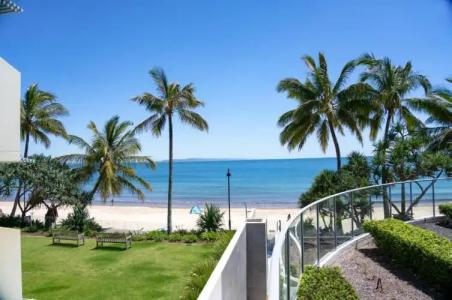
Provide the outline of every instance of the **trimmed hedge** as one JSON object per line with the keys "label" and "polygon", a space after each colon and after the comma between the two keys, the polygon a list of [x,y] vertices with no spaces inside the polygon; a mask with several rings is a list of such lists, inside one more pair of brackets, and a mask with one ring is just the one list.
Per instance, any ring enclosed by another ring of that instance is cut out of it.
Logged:
{"label": "trimmed hedge", "polygon": [[452,274],[452,242],[428,230],[393,219],[387,219],[379,221],[369,221],[364,224],[364,229],[372,235],[378,248],[382,250],[387,255],[396,261],[422,276],[426,280],[439,285],[447,289],[450,289],[451,278]]}
{"label": "trimmed hedge", "polygon": [[297,299],[302,300],[315,300],[320,299],[324,300],[341,299],[357,300],[359,299],[355,291],[342,275],[340,269],[337,267],[326,267],[318,268],[314,266],[307,266],[301,278],[300,285],[297,295]]}
{"label": "trimmed hedge", "polygon": [[[132,234],[132,241],[152,241],[159,242],[163,241],[174,242],[178,242],[193,243],[203,241],[209,242],[213,242],[217,240],[230,231],[205,232],[197,230],[189,230],[191,231],[181,229],[173,232],[169,235],[165,231],[161,230],[156,230],[145,232],[137,232]],[[234,231],[231,231],[233,235]]]}
{"label": "trimmed hedge", "polygon": [[439,209],[440,213],[444,215],[450,220],[452,220],[452,203],[446,203],[448,204],[443,204],[439,205]]}

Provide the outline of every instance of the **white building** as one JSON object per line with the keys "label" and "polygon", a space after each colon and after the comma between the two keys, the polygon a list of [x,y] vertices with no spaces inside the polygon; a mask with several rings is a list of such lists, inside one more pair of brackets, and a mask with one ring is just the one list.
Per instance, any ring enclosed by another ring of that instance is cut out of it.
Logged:
{"label": "white building", "polygon": [[[21,76],[19,71],[18,71],[0,57],[0,162],[11,161],[17,161],[20,157],[20,92]],[[21,259],[21,247],[20,230],[0,227],[0,299],[10,300],[17,300],[22,299],[22,282]],[[9,0],[0,0],[0,14],[11,12],[20,12],[21,8]]]}

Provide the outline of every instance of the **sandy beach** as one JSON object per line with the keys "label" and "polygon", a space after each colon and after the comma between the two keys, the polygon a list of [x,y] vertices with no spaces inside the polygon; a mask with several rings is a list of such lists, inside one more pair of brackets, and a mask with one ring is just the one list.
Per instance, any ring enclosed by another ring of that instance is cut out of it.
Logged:
{"label": "sandy beach", "polygon": [[[137,231],[140,230],[152,230],[165,228],[167,212],[166,208],[141,206],[118,206],[92,205],[88,207],[90,215],[103,227],[112,229]],[[295,208],[248,208],[248,218],[267,218],[268,230],[275,230],[277,220],[286,221],[288,214],[294,215],[299,209]],[[190,229],[196,228],[196,223],[198,215],[189,213],[190,208],[173,208],[173,228]],[[244,208],[231,208],[231,222],[232,228],[236,228],[245,222],[246,218],[246,213]],[[33,219],[38,219],[43,221],[46,211],[46,207],[40,207],[29,212]],[[0,209],[5,213],[9,213],[14,202],[1,202],[0,204]],[[73,209],[69,208],[60,208],[58,211],[59,215],[58,220],[65,218]],[[224,217],[224,227],[227,227],[228,214],[226,209],[221,210],[225,212]]]}

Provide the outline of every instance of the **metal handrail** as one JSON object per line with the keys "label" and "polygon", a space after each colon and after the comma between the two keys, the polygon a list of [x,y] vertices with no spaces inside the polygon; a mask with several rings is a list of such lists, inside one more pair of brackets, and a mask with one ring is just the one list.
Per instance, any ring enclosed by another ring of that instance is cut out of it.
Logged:
{"label": "metal handrail", "polygon": [[[300,222],[303,222],[302,217],[304,213],[320,204],[332,199],[345,195],[366,190],[385,187],[389,187],[400,184],[400,185],[424,182],[432,182],[432,186],[433,198],[432,197],[433,206],[435,206],[434,185],[437,181],[448,180],[452,179],[452,177],[440,177],[442,178],[412,180],[379,184],[352,189],[324,197],[304,207],[282,226],[279,233],[275,238],[275,242],[270,262],[269,283],[269,288],[268,295],[270,300],[274,300],[279,299],[280,293],[280,267],[281,253],[284,250],[287,256],[289,249],[284,249],[283,246],[289,247],[285,240],[289,236],[288,231],[295,223],[300,216]],[[316,235],[317,241],[317,250],[319,253],[319,232],[318,219],[317,221],[317,231]],[[318,252],[316,264],[318,265],[320,261],[320,255]],[[292,280],[290,273],[287,269],[288,280]],[[389,196],[390,207],[392,210],[392,205],[391,196]],[[299,248],[297,243],[297,248],[303,249],[303,244],[302,242]],[[336,241],[336,227],[333,232]],[[305,267],[303,261],[301,264],[301,268]],[[353,234],[353,218],[351,224]],[[287,262],[290,258],[286,257],[285,261]],[[350,204],[353,205],[353,201],[352,198]],[[304,255],[302,249],[300,255]],[[290,285],[287,285],[287,289],[290,289]],[[435,214],[435,207],[433,207],[433,211]],[[410,195],[412,193],[410,185]],[[319,213],[317,210],[317,220]],[[334,220],[335,227],[336,225],[336,220]],[[303,237],[303,230],[301,234]],[[328,254],[327,252],[323,257]],[[337,244],[335,240],[335,246]]]}

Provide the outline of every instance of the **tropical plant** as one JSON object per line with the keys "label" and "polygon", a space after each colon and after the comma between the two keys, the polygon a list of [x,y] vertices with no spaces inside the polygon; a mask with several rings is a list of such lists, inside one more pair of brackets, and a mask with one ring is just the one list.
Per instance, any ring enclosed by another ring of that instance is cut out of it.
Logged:
{"label": "tropical plant", "polygon": [[95,218],[90,218],[88,210],[85,205],[74,205],[72,213],[68,214],[67,218],[61,221],[61,225],[68,230],[72,230],[80,232],[98,232],[102,230],[102,227],[93,219]]}
{"label": "tropical plant", "polygon": [[205,203],[205,208],[202,213],[201,213],[197,222],[198,227],[202,230],[205,231],[214,231],[214,232],[219,230],[223,224],[223,218],[224,212],[221,212],[220,208],[216,206],[213,204],[209,204]]}
{"label": "tropical plant", "polygon": [[[37,84],[33,84],[28,88],[22,101],[21,101],[20,124],[20,132],[21,138],[25,143],[24,153],[23,157],[27,159],[29,152],[29,143],[31,138],[37,143],[42,143],[47,149],[51,143],[49,135],[66,137],[66,131],[64,126],[58,118],[67,115],[68,113],[64,106],[56,101],[56,97],[52,93],[40,90]],[[18,187],[15,200],[11,214],[11,217],[15,215],[19,199],[21,188]]]}
{"label": "tropical plant", "polygon": [[351,61],[345,64],[336,82],[330,82],[326,60],[323,54],[319,52],[317,65],[313,57],[309,56],[302,57],[309,70],[307,79],[303,82],[295,78],[287,78],[280,81],[277,87],[277,92],[286,92],[288,98],[296,100],[299,105],[295,108],[279,116],[278,125],[284,128],[280,135],[280,142],[291,150],[296,148],[301,149],[310,135],[315,132],[323,153],[327,150],[330,135],[334,144],[337,161],[337,170],[341,169],[341,153],[337,133],[344,134],[344,129],[348,128],[362,142],[360,127],[364,120],[364,115],[355,113],[355,109],[351,109],[355,102],[359,102],[364,98],[369,97],[368,93],[370,88],[367,84],[357,83],[346,87],[346,81],[356,65],[355,61]]}
{"label": "tropical plant", "polygon": [[135,131],[129,128],[133,123],[126,121],[120,121],[118,116],[114,116],[106,122],[102,131],[99,131],[95,123],[91,121],[87,126],[92,134],[91,144],[79,137],[74,135],[69,135],[68,138],[69,143],[77,145],[86,152],[83,154],[73,154],[61,156],[58,159],[64,162],[69,162],[80,166],[76,168],[79,177],[78,180],[85,182],[97,176],[95,183],[91,191],[91,196],[98,192],[104,201],[110,196],[120,195],[124,188],[137,195],[139,199],[144,199],[144,192],[135,184],[139,184],[147,190],[151,191],[151,185],[144,179],[136,174],[133,163],[144,163],[152,169],[155,169],[155,163],[150,157],[137,155],[141,150],[141,144],[135,136]]}
{"label": "tropical plant", "polygon": [[157,87],[158,94],[145,93],[132,99],[139,104],[144,106],[151,115],[139,124],[136,128],[138,132],[150,130],[157,137],[161,135],[168,122],[169,144],[169,166],[168,189],[168,203],[167,230],[170,234],[172,230],[172,197],[173,175],[173,128],[174,116],[177,115],[182,123],[187,124],[199,130],[204,131],[208,131],[208,125],[201,115],[193,110],[204,105],[204,104],[194,96],[195,90],[193,83],[183,86],[177,83],[169,83],[163,70],[159,68],[155,68],[150,71],[150,75]]}

